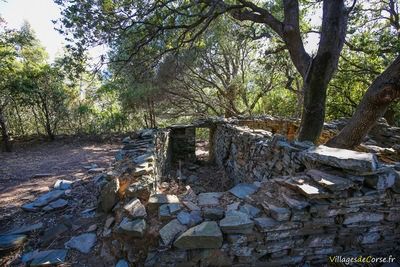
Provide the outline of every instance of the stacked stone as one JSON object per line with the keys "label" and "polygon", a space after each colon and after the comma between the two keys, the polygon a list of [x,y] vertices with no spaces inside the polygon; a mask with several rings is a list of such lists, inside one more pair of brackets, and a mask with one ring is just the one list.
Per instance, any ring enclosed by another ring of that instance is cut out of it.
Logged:
{"label": "stacked stone", "polygon": [[272,133],[264,130],[253,130],[247,127],[240,127],[233,125],[225,124],[221,124],[216,129],[214,136],[214,156],[217,164],[224,168],[229,177],[233,179],[235,183],[258,181],[268,178],[281,175],[291,175],[302,170],[303,166],[297,158],[297,153],[310,147],[310,144],[297,142],[290,142],[284,137],[280,135],[274,135],[272,138]]}

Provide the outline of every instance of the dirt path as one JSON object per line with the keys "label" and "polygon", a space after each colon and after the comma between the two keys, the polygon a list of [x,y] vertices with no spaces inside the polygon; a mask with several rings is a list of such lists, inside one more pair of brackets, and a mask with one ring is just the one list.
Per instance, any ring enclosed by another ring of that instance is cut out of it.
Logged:
{"label": "dirt path", "polygon": [[[41,222],[45,224],[45,229],[52,225],[57,224],[61,216],[67,213],[71,215],[77,214],[86,208],[96,205],[96,189],[91,178],[84,166],[95,164],[99,167],[109,168],[117,151],[120,147],[120,142],[108,143],[98,143],[90,141],[79,141],[67,139],[57,141],[41,143],[18,148],[13,153],[0,153],[0,233],[12,229],[17,226]],[[47,213],[33,213],[23,211],[20,207],[24,204],[32,201],[40,195],[50,190],[57,179],[76,181],[73,192],[77,194],[71,201],[70,207],[66,210]],[[20,250],[11,257],[7,262],[13,266],[20,266],[14,264]],[[45,177],[34,177],[39,174],[49,174]],[[29,245],[36,246],[35,237]],[[51,247],[63,245],[56,242]],[[0,266],[6,263],[0,261]],[[83,223],[81,227],[87,227]]]}

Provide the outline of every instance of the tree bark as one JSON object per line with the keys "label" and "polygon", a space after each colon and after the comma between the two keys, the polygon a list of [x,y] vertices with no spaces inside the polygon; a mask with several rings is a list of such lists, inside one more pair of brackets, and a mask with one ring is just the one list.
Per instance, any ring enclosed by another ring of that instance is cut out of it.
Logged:
{"label": "tree bark", "polygon": [[4,115],[3,109],[1,107],[0,109],[0,125],[2,137],[4,149],[6,152],[10,152],[12,151],[12,147],[9,136],[7,127],[6,122]]}
{"label": "tree bark", "polygon": [[303,83],[304,99],[302,117],[298,139],[301,141],[307,141],[316,142],[318,139],[322,130],[325,117],[325,111],[326,93],[328,85],[333,75],[337,68],[340,54],[344,44],[347,27],[348,12],[345,7],[343,0],[330,0],[323,2],[323,17],[320,43],[316,57],[310,61],[310,65],[307,72],[303,77]]}
{"label": "tree bark", "polygon": [[353,148],[361,143],[363,139],[368,133],[375,123],[377,119],[383,116],[390,104],[400,98],[400,54],[394,61],[381,75],[376,78],[365,94],[352,117],[348,123],[337,136],[328,141],[326,145],[339,148]]}

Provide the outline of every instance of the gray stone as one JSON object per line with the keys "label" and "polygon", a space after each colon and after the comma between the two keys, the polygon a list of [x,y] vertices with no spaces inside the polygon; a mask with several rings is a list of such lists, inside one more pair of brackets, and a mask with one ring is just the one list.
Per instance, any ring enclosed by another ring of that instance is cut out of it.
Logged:
{"label": "gray stone", "polygon": [[224,216],[224,209],[219,207],[214,207],[210,208],[204,208],[203,213],[205,219],[214,220],[219,220],[223,218]]}
{"label": "gray stone", "polygon": [[154,161],[154,157],[151,153],[147,153],[142,155],[141,155],[137,157],[132,160],[134,162],[132,163],[138,164],[142,164],[146,162],[150,162]]}
{"label": "gray stone", "polygon": [[202,193],[198,195],[198,205],[201,206],[205,206],[209,205],[211,206],[215,206],[219,205],[219,199],[222,195],[222,193],[220,192],[210,192],[206,193]]}
{"label": "gray stone", "polygon": [[343,224],[347,225],[350,224],[364,222],[378,222],[383,220],[384,216],[384,215],[380,213],[360,212],[359,213],[355,213],[346,215]]}
{"label": "gray stone", "polygon": [[34,231],[36,231],[42,228],[43,228],[43,223],[35,223],[37,224],[27,225],[21,226],[14,229],[7,233],[9,235],[24,234],[28,234]]}
{"label": "gray stone", "polygon": [[54,185],[54,189],[63,190],[71,189],[73,182],[74,181],[62,180],[57,180]]}
{"label": "gray stone", "polygon": [[41,239],[41,244],[45,246],[49,245],[51,242],[57,238],[62,237],[63,234],[69,230],[69,229],[66,225],[62,224],[58,224],[54,226],[45,231],[45,232],[42,238]]}
{"label": "gray stone", "polygon": [[219,248],[222,246],[223,238],[222,233],[216,222],[212,221],[207,221],[189,229],[177,238],[175,242],[174,241],[174,246],[183,249],[200,249],[215,248]]}
{"label": "gray stone", "polygon": [[269,217],[262,217],[258,218],[255,218],[254,221],[257,228],[262,232],[267,232],[272,228],[277,227],[275,226],[279,225],[279,222]]}
{"label": "gray stone", "polygon": [[145,218],[147,215],[146,210],[144,206],[139,199],[133,199],[122,208],[130,215],[130,217],[134,219],[139,218]]}
{"label": "gray stone", "polygon": [[42,266],[47,265],[45,266],[52,265],[56,265],[64,263],[67,255],[67,250],[63,249],[56,249],[52,250],[42,251],[34,253],[30,256],[30,260],[32,260],[32,261],[29,266]]}
{"label": "gray stone", "polygon": [[379,190],[385,190],[394,186],[396,180],[400,180],[400,176],[398,172],[397,172],[392,169],[388,168],[389,169],[382,170],[382,171],[372,175],[365,176],[365,184],[370,187]]}
{"label": "gray stone", "polygon": [[354,183],[348,179],[343,178],[335,175],[329,174],[325,172],[319,170],[313,169],[307,171],[307,175],[308,175],[313,178],[313,180],[317,182],[317,183],[325,188],[326,188],[333,192],[344,190],[348,189],[354,186]]}
{"label": "gray stone", "polygon": [[375,155],[370,153],[366,153],[343,149],[333,148],[321,145],[317,147],[311,148],[305,151],[300,153],[302,159],[305,164],[309,163],[319,163],[335,167],[352,171],[364,173],[369,172],[375,171],[378,165],[377,159]]}
{"label": "gray stone", "polygon": [[37,212],[41,210],[42,209],[34,205],[34,203],[28,203],[21,206],[21,208],[22,210],[30,212]]}
{"label": "gray stone", "polygon": [[104,186],[101,191],[100,196],[100,205],[103,211],[107,212],[111,211],[114,206],[117,202],[118,200],[117,193],[119,189],[119,180],[117,179],[113,179]]}
{"label": "gray stone", "polygon": [[46,211],[51,211],[64,208],[68,205],[68,201],[64,199],[59,199],[57,200],[52,202],[47,205],[48,206],[43,207],[43,210]]}
{"label": "gray stone", "polygon": [[306,201],[297,199],[293,197],[285,195],[284,193],[281,195],[283,199],[288,206],[293,209],[300,210],[304,209],[309,206],[310,206],[310,203]]}
{"label": "gray stone", "polygon": [[261,211],[261,210],[249,204],[245,203],[244,205],[239,208],[239,211],[247,214],[252,218],[258,216]]}
{"label": "gray stone", "polygon": [[187,225],[190,226],[188,227],[193,226],[201,222],[203,219],[201,216],[201,212],[199,211],[194,211],[190,212],[182,211],[178,214],[177,218],[181,224]]}
{"label": "gray stone", "polygon": [[49,192],[42,195],[38,198],[32,202],[33,206],[36,207],[41,207],[45,206],[51,202],[56,200],[64,195],[64,191],[62,190],[52,190],[54,191],[49,191]]}
{"label": "gray stone", "polygon": [[168,205],[170,204],[164,204],[159,207],[158,215],[159,219],[164,221],[167,220],[171,219],[172,217],[172,213],[171,215]]}
{"label": "gray stone", "polygon": [[27,238],[27,236],[22,234],[15,234],[11,235],[4,235],[0,236],[0,251],[2,250],[6,250],[15,248],[19,247],[23,245]]}
{"label": "gray stone", "polygon": [[120,259],[115,266],[116,267],[129,267],[129,265],[127,261],[123,259]]}
{"label": "gray stone", "polygon": [[241,199],[243,199],[250,195],[255,193],[258,189],[259,188],[255,185],[254,184],[240,183],[228,191],[230,192],[237,197]]}
{"label": "gray stone", "polygon": [[164,204],[172,204],[174,203],[179,204],[180,202],[177,196],[176,195],[160,194],[155,194],[151,196],[150,197],[148,203],[149,208],[153,209],[158,207]]}
{"label": "gray stone", "polygon": [[125,191],[125,195],[130,198],[137,197],[141,198],[145,198],[147,199],[150,194],[150,191],[149,186],[145,185],[140,182],[134,182],[136,183],[132,183]]}
{"label": "gray stone", "polygon": [[244,234],[251,233],[254,225],[254,223],[247,214],[239,211],[229,211],[225,213],[225,218],[220,221],[220,225],[221,229],[224,233],[242,233]]}
{"label": "gray stone", "polygon": [[127,234],[133,237],[143,237],[144,234],[146,229],[146,221],[143,219],[129,220],[128,218],[124,218],[120,224],[119,227],[119,231]]}
{"label": "gray stone", "polygon": [[130,143],[131,139],[131,137],[130,136],[126,136],[126,137],[122,139],[122,143],[125,144]]}
{"label": "gray stone", "polygon": [[171,221],[162,228],[159,231],[161,239],[163,243],[163,245],[169,246],[173,241],[177,235],[182,233],[187,230],[187,227],[183,225],[176,219],[175,219]]}
{"label": "gray stone", "polygon": [[196,210],[200,210],[200,206],[199,208],[197,205],[190,201],[182,201],[182,202],[186,207],[192,211]]}
{"label": "gray stone", "polygon": [[97,239],[95,233],[85,233],[78,236],[72,237],[69,241],[65,243],[65,247],[75,249],[81,252],[86,254],[89,253],[92,248],[95,244]]}
{"label": "gray stone", "polygon": [[272,204],[266,203],[265,202],[264,208],[269,212],[271,217],[278,221],[287,221],[289,220],[291,215],[291,211],[289,209],[281,207],[278,207]]}

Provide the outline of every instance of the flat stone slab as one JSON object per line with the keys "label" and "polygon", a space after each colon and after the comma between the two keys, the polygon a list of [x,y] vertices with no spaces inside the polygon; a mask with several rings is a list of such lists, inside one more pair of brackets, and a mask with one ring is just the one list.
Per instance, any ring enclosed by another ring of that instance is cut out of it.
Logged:
{"label": "flat stone slab", "polygon": [[75,249],[81,252],[86,254],[90,252],[91,248],[95,245],[97,239],[95,233],[86,233],[78,236],[72,237],[69,241],[65,243],[65,247]]}
{"label": "flat stone slab", "polygon": [[206,207],[208,208],[204,208],[203,212],[203,216],[207,219],[212,220],[219,220],[223,218],[224,216],[224,212],[225,212],[223,208],[217,207]]}
{"label": "flat stone slab", "polygon": [[50,191],[40,196],[35,200],[31,203],[33,207],[41,207],[45,206],[51,202],[56,200],[64,195],[64,191],[62,190],[52,190],[54,191]]}
{"label": "flat stone slab", "polygon": [[215,206],[219,205],[219,198],[221,197],[223,193],[219,192],[210,192],[206,193],[200,193],[198,196],[198,205],[201,206],[205,206],[209,205],[211,206]]}
{"label": "flat stone slab", "polygon": [[316,182],[323,187],[333,192],[340,190],[344,190],[350,188],[354,186],[354,184],[351,180],[347,179],[318,170],[314,169],[312,169],[307,171],[307,175],[309,176]]}
{"label": "flat stone slab", "polygon": [[189,229],[177,238],[175,242],[174,241],[174,246],[181,249],[200,249],[215,248],[219,248],[222,246],[223,238],[222,233],[216,222],[212,221],[207,221]]}
{"label": "flat stone slab", "polygon": [[229,211],[225,213],[225,218],[220,221],[220,225],[221,229],[224,233],[242,233],[246,234],[251,232],[254,225],[254,223],[247,214],[239,211]]}
{"label": "flat stone slab", "polygon": [[41,244],[43,244],[45,246],[49,245],[52,241],[59,237],[69,230],[69,228],[65,225],[61,223],[54,226],[45,231],[45,232],[41,238]]}
{"label": "flat stone slab", "polygon": [[22,246],[27,239],[27,236],[22,234],[11,234],[9,235],[4,235],[0,236],[0,251],[2,250],[6,250],[16,248]]}
{"label": "flat stone slab", "polygon": [[269,212],[271,217],[278,221],[287,221],[290,219],[291,213],[290,209],[289,209],[282,207],[278,207],[272,204],[264,202],[263,206],[265,209],[265,210]]}
{"label": "flat stone slab", "polygon": [[262,211],[259,209],[258,208],[246,203],[242,206],[240,206],[239,211],[247,214],[252,218],[256,217]]}
{"label": "flat stone slab", "polygon": [[144,234],[146,229],[146,221],[143,219],[129,220],[131,219],[125,218],[124,218],[120,224],[119,227],[119,231],[120,231],[129,235],[133,237],[143,237]]}
{"label": "flat stone slab", "polygon": [[54,185],[54,189],[60,190],[64,190],[71,189],[73,182],[74,181],[64,180],[57,180]]}
{"label": "flat stone slab", "polygon": [[30,255],[26,255],[25,258],[28,262],[31,261],[31,262],[29,266],[44,266],[55,265],[59,264],[64,263],[67,255],[67,250],[63,249],[57,249],[53,250],[49,250],[45,251],[34,252]]}
{"label": "flat stone slab", "polygon": [[103,211],[107,212],[111,211],[114,206],[117,202],[118,200],[117,193],[119,189],[119,180],[117,179],[113,179],[104,186],[101,191],[100,196],[100,205]]}
{"label": "flat stone slab", "polygon": [[185,211],[181,211],[177,216],[177,218],[181,224],[183,224],[189,226],[193,226],[203,221],[203,219],[200,211],[191,211],[190,213]]}
{"label": "flat stone slab", "polygon": [[100,173],[105,171],[107,169],[103,168],[92,168],[88,170],[88,173],[91,174]]}
{"label": "flat stone slab", "polygon": [[175,219],[171,221],[162,228],[159,230],[161,241],[162,239],[163,244],[167,246],[171,244],[177,235],[182,233],[187,230],[187,227],[183,225],[176,219]]}
{"label": "flat stone slab", "polygon": [[64,199],[59,199],[57,200],[52,202],[47,205],[48,206],[43,207],[43,210],[46,211],[50,211],[64,208],[65,207],[68,205],[68,201]]}
{"label": "flat stone slab", "polygon": [[240,183],[228,191],[237,197],[241,199],[243,199],[250,195],[255,193],[258,189],[258,188],[256,185],[248,183]]}
{"label": "flat stone slab", "polygon": [[347,225],[348,224],[368,222],[378,222],[383,220],[384,216],[382,213],[378,213],[362,212],[358,212],[360,213],[355,213],[346,215],[343,224]]}
{"label": "flat stone slab", "polygon": [[123,208],[132,218],[143,218],[147,217],[147,215],[145,207],[141,202],[139,199],[132,199],[131,201],[126,204]]}
{"label": "flat stone slab", "polygon": [[180,202],[177,196],[176,195],[160,194],[153,194],[155,195],[151,195],[148,202],[148,205],[154,208],[164,204],[170,204],[175,203],[179,204]]}
{"label": "flat stone slab", "polygon": [[24,225],[16,228],[7,233],[7,235],[26,234],[28,234],[34,231],[36,231],[42,228],[43,228],[43,223],[35,223],[37,224],[28,225]]}
{"label": "flat stone slab", "polygon": [[321,146],[311,148],[301,153],[301,158],[305,164],[309,163],[319,163],[343,169],[364,173],[372,172],[377,169],[378,163],[376,156],[374,154],[354,151],[350,150],[334,148],[329,147],[321,145]]}

